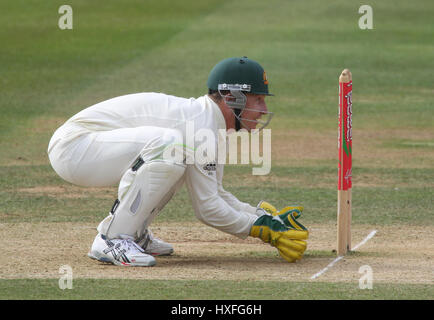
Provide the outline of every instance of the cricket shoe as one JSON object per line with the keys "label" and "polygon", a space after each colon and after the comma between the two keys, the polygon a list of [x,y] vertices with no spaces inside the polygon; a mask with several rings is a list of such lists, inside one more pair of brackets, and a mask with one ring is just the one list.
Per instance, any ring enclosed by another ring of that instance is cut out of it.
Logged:
{"label": "cricket shoe", "polygon": [[170,244],[158,238],[154,237],[150,229],[148,229],[145,233],[143,237],[137,242],[139,246],[143,249],[145,253],[154,256],[164,256],[171,255],[174,251],[173,246]]}
{"label": "cricket shoe", "polygon": [[103,262],[108,262],[120,266],[153,266],[157,263],[153,256],[146,254],[142,248],[134,242],[132,238],[126,237],[123,239],[107,239],[104,235],[98,234],[95,238],[88,256],[93,259]]}

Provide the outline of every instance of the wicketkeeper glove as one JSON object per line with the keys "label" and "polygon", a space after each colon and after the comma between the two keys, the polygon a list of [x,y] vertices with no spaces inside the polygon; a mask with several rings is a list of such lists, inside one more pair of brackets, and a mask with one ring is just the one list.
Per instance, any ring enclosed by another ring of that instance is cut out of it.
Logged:
{"label": "wicketkeeper glove", "polygon": [[257,208],[260,208],[264,210],[268,213],[274,215],[276,215],[278,211],[277,210],[274,206],[269,203],[265,201],[261,200],[257,206]]}
{"label": "wicketkeeper glove", "polygon": [[264,210],[268,213],[274,216],[278,215],[287,211],[290,210],[296,209],[297,211],[295,212],[300,212],[297,216],[297,213],[295,217],[297,219],[301,214],[304,208],[301,206],[288,206],[278,211],[274,206],[267,202],[262,200],[258,203],[257,208],[260,208]]}
{"label": "wicketkeeper glove", "polygon": [[303,225],[295,220],[300,216],[303,209],[302,207],[286,207],[293,209],[282,210],[275,216],[265,214],[257,218],[250,231],[250,236],[256,237],[267,243],[277,248],[280,255],[289,262],[293,262],[302,258],[303,254],[307,248],[307,244],[304,240],[308,239],[309,232]]}

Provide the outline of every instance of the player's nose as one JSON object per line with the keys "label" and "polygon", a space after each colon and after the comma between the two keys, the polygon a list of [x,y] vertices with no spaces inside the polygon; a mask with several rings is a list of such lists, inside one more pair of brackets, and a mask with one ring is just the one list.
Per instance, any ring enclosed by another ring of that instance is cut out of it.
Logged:
{"label": "player's nose", "polygon": [[266,102],[264,101],[261,107],[261,114],[264,114],[268,112],[268,110]]}

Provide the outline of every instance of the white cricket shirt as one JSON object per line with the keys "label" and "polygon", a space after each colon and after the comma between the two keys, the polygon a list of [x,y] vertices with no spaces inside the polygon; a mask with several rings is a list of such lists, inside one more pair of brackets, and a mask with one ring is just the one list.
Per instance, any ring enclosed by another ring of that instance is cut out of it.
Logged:
{"label": "white cricket shirt", "polygon": [[[192,147],[189,142],[193,141],[195,149],[202,143],[194,139],[202,128],[214,132],[217,151],[219,129],[226,129],[225,120],[217,104],[206,95],[198,98],[182,98],[160,93],[136,93],[122,96],[107,100],[84,109],[72,117],[61,127],[57,130],[50,142],[48,150],[49,155],[55,145],[60,143],[66,147],[81,136],[93,132],[108,131],[125,128],[138,128],[150,126],[180,130],[188,147]],[[224,190],[222,183],[223,177],[224,165],[213,162],[204,164],[188,164],[185,173],[185,181],[197,219],[208,225],[230,234],[243,238],[247,237],[254,222],[257,218],[257,208],[240,201],[232,194]]]}

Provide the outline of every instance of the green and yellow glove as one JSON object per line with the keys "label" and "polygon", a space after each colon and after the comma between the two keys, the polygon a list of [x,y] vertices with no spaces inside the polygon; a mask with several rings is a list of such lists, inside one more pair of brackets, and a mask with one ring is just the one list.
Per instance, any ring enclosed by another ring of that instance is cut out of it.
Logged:
{"label": "green and yellow glove", "polygon": [[296,209],[300,212],[300,214],[294,218],[298,218],[301,214],[304,208],[301,206],[288,206],[278,211],[274,206],[267,202],[262,200],[258,203],[257,208],[260,208],[264,210],[268,213],[274,216],[278,215],[285,212],[289,210]]}
{"label": "green and yellow glove", "polygon": [[268,213],[274,215],[276,215],[278,211],[277,210],[273,205],[265,201],[261,200],[257,206],[257,208],[260,208],[264,210]]}
{"label": "green and yellow glove", "polygon": [[278,215],[273,216],[268,214],[265,214],[257,218],[250,231],[250,236],[256,237],[278,249],[280,255],[289,262],[293,262],[302,258],[303,254],[307,248],[307,244],[304,240],[308,239],[309,232],[303,225],[295,220],[300,216],[303,209],[302,207],[286,207],[285,210],[281,210]]}

